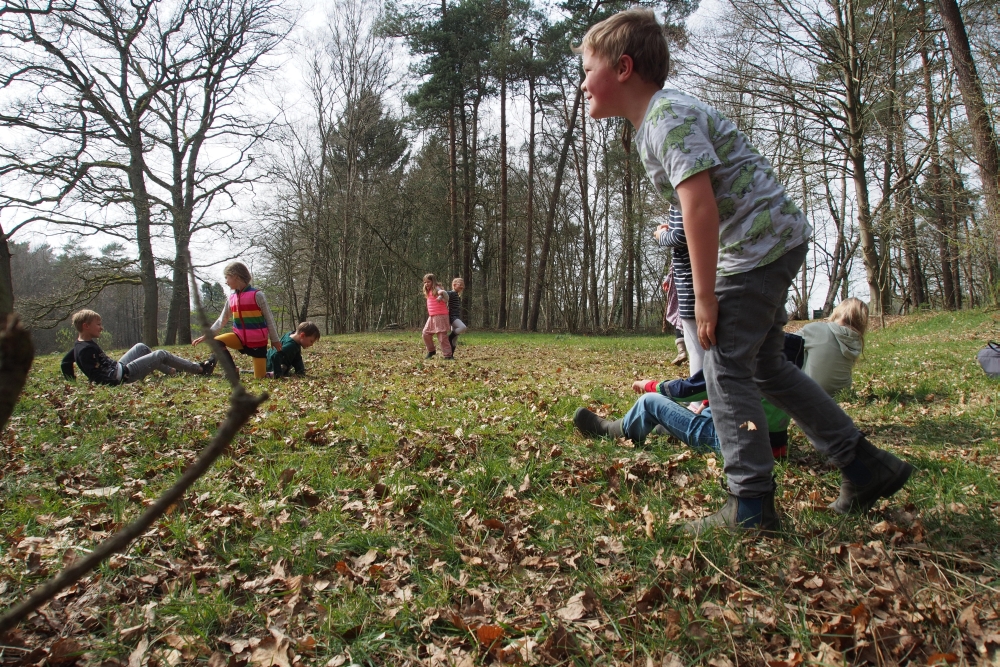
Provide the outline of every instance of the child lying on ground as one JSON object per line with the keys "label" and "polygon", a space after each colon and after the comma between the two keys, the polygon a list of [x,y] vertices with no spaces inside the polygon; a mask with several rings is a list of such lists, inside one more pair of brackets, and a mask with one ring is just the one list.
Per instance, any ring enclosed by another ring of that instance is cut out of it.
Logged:
{"label": "child lying on ground", "polygon": [[[633,383],[633,390],[643,395],[636,401],[623,418],[615,420],[605,420],[584,407],[578,408],[574,416],[574,424],[585,435],[596,437],[606,436],[626,438],[641,446],[649,434],[670,435],[699,452],[721,454],[721,449],[708,402],[700,403],[697,409],[690,409],[685,403],[706,396],[704,374],[700,371],[690,378],[670,381],[640,380]],[[764,399],[763,404],[773,456],[780,459],[787,455],[787,438],[788,416]]]}
{"label": "child lying on ground", "polygon": [[65,379],[75,380],[74,362],[78,365],[89,380],[98,384],[113,385],[136,382],[157,370],[167,375],[174,375],[178,371],[199,375],[211,375],[217,363],[213,354],[204,362],[199,363],[187,360],[163,350],[153,350],[141,343],[137,344],[117,361],[110,359],[95,340],[103,331],[101,315],[91,310],[80,310],[71,317],[78,334],[76,345],[62,358],[61,369]]}
{"label": "child lying on ground", "polygon": [[296,331],[284,335],[281,339],[280,349],[272,348],[268,351],[266,369],[268,374],[274,377],[286,377],[294,371],[297,375],[305,375],[305,369],[302,357],[302,349],[311,347],[320,339],[320,332],[318,326],[311,322],[302,322],[297,326]]}

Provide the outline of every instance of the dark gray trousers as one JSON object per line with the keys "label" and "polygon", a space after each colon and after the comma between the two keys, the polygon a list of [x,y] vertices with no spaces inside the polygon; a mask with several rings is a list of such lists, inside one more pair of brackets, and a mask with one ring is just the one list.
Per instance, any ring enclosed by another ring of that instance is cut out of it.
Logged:
{"label": "dark gray trousers", "polygon": [[708,395],[721,448],[730,491],[737,496],[756,497],[771,491],[774,462],[768,436],[767,423],[761,404],[761,394],[793,418],[815,447],[840,468],[854,460],[855,447],[861,435],[851,419],[822,388],[783,356],[784,327],[787,322],[786,304],[788,290],[806,256],[807,244],[802,244],[772,263],[741,274],[717,277],[716,290],[720,310],[716,330],[717,343],[706,353],[704,366]]}
{"label": "dark gray trousers", "polygon": [[120,358],[119,362],[127,371],[126,383],[137,382],[157,370],[169,375],[174,369],[193,374],[202,374],[202,368],[198,363],[181,358],[164,350],[151,351],[145,344],[139,343],[134,346]]}

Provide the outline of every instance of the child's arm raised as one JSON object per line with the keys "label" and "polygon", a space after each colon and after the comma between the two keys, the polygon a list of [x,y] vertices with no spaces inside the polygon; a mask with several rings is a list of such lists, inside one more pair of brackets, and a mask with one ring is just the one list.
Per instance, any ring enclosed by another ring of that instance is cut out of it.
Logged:
{"label": "child's arm raised", "polygon": [[718,303],[715,293],[715,285],[718,261],[719,243],[719,213],[711,183],[709,170],[704,170],[677,184],[676,191],[683,213],[683,225],[691,262],[695,295],[695,311],[699,341],[702,347],[707,350],[716,343],[715,329],[718,317]]}

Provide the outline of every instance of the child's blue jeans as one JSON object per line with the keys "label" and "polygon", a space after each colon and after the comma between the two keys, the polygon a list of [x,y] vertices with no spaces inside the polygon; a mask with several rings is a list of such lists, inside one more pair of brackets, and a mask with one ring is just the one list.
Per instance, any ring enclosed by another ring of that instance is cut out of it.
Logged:
{"label": "child's blue jeans", "polygon": [[720,447],[710,410],[706,408],[701,414],[696,414],[672,400],[658,393],[649,392],[640,397],[624,417],[622,425],[625,436],[637,444],[641,444],[657,425],[661,425],[672,435],[696,450],[705,453],[720,453]]}

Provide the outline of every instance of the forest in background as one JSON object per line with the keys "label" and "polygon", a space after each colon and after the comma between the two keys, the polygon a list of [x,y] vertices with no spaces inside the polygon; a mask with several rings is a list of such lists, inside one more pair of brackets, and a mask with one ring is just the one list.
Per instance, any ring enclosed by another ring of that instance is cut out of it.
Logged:
{"label": "forest in background", "polygon": [[[466,278],[465,317],[476,328],[589,332],[659,330],[662,314],[661,281],[668,256],[650,240],[667,207],[645,178],[627,122],[589,120],[579,88],[582,71],[572,48],[591,24],[629,5],[619,2],[535,4],[520,0],[379,4],[337,0],[306,26],[286,0],[38,3],[22,0],[0,9],[0,127],[0,277],[0,298],[12,298],[45,350],[55,348],[69,312],[88,304],[104,313],[116,346],[191,341],[192,278],[216,315],[220,267],[230,253],[251,260],[283,330],[309,318],[331,333],[418,326],[426,316],[418,282],[425,272]],[[997,300],[998,166],[994,116],[1000,87],[1000,9],[993,3],[910,0],[726,1],[705,27],[687,28],[696,0],[649,4],[665,24],[674,59],[669,86],[690,90],[731,117],[768,159],[816,231],[811,253],[790,297],[790,311],[804,319],[818,303],[824,313],[850,291],[868,299],[875,314],[985,306]],[[26,242],[32,231],[81,235],[62,249]],[[299,79],[297,95],[278,94],[291,66]],[[83,249],[93,235],[115,240],[98,251]],[[191,247],[227,248],[193,255]]]}

